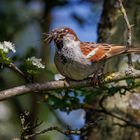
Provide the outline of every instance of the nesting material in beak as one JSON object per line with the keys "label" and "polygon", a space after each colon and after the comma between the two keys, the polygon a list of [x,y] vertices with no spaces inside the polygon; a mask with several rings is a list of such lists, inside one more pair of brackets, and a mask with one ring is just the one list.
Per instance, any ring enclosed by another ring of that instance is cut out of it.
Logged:
{"label": "nesting material in beak", "polygon": [[53,37],[53,35],[51,34],[43,33],[44,37],[46,42],[50,43],[52,41]]}

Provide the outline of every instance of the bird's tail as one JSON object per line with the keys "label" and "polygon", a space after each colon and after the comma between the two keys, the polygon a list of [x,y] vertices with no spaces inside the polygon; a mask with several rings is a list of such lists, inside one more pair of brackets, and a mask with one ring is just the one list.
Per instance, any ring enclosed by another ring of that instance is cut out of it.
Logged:
{"label": "bird's tail", "polygon": [[128,54],[133,53],[140,54],[140,47],[133,47],[129,48],[125,46],[112,46],[110,50],[109,49],[109,53],[108,51],[106,55],[108,56],[104,59],[108,59],[121,54],[125,54],[130,53]]}
{"label": "bird's tail", "polygon": [[130,48],[126,48],[126,52],[129,53],[140,53],[140,47],[132,47]]}

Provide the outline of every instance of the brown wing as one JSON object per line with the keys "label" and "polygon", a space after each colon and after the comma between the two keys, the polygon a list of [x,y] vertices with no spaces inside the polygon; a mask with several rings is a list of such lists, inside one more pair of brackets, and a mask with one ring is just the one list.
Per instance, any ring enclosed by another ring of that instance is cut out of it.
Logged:
{"label": "brown wing", "polygon": [[90,43],[81,43],[80,46],[81,50],[86,57],[93,62],[102,60],[103,59],[107,59],[114,56],[122,53],[126,51],[126,47],[124,46],[118,46],[106,44],[102,44]]}

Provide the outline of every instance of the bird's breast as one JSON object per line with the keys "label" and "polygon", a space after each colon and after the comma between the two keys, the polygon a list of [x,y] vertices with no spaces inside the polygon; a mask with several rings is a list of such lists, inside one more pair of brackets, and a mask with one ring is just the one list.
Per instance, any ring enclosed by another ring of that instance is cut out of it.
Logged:
{"label": "bird's breast", "polygon": [[59,72],[64,76],[74,80],[82,80],[86,78],[90,75],[96,70],[93,69],[96,69],[96,65],[95,68],[93,66],[86,58],[82,56],[82,54],[71,48],[64,48],[62,49],[60,50],[62,51],[56,51],[55,58],[55,64]]}

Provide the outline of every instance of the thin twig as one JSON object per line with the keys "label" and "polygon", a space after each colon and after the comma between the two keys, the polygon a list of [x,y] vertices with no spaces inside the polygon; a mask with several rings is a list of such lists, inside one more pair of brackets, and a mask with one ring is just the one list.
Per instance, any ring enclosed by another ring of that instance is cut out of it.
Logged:
{"label": "thin twig", "polygon": [[107,98],[107,96],[103,96],[100,101],[99,104],[102,109],[102,112],[111,116],[120,120],[124,121],[126,124],[127,125],[134,126],[132,127],[140,128],[140,124],[137,122],[132,122],[134,121],[127,119],[129,118],[124,118],[118,114],[112,113],[112,112],[107,110],[105,106],[104,108],[104,102]]}
{"label": "thin twig", "polygon": [[14,71],[22,77],[27,81],[30,82],[30,81],[29,77],[18,68],[15,64],[11,62],[11,63],[6,66],[8,67]]}
{"label": "thin twig", "polygon": [[132,122],[132,120],[127,119],[129,118],[124,118],[118,114],[115,114],[110,111],[109,111],[104,107],[103,102],[106,100],[107,96],[103,96],[101,100],[100,101],[100,107],[102,108],[102,112],[111,116],[125,122],[126,124],[137,128],[140,128],[140,124],[138,123]]}
{"label": "thin twig", "polygon": [[69,136],[67,135],[72,135],[72,134],[76,135],[80,135],[80,130],[77,129],[73,130],[68,130],[70,129],[64,130],[56,126],[53,127],[50,127],[41,131],[35,132],[34,134],[28,135],[24,138],[27,139],[28,139],[35,136],[46,133],[50,131],[56,130],[57,131],[63,134]]}
{"label": "thin twig", "polygon": [[[120,5],[120,9],[123,15],[124,19],[125,20],[128,32],[127,46],[128,48],[132,47],[132,26],[129,22],[128,15],[127,17],[126,11],[123,5],[121,0],[118,0]],[[128,64],[131,68],[132,64],[131,54],[128,54]]]}
{"label": "thin twig", "polygon": [[140,123],[136,122],[133,121],[128,119],[129,118],[124,118],[124,117],[116,113],[114,113],[111,111],[109,111],[102,105],[101,109],[97,109],[93,108],[94,107],[88,104],[84,104],[80,106],[82,107],[80,108],[85,109],[90,109],[96,112],[102,113],[113,117],[126,123],[125,124],[125,125],[130,126],[132,126],[138,129],[140,129]]}
{"label": "thin twig", "polygon": [[97,125],[98,121],[102,120],[100,119],[97,120],[86,124],[81,128],[79,129],[72,130],[68,128],[65,130],[64,130],[61,128],[56,126],[50,127],[41,131],[36,132],[30,135],[28,135],[24,138],[27,139],[28,139],[35,136],[46,133],[50,131],[56,130],[57,131],[67,136],[74,135],[79,135],[84,131],[88,130],[88,129],[93,127]]}

